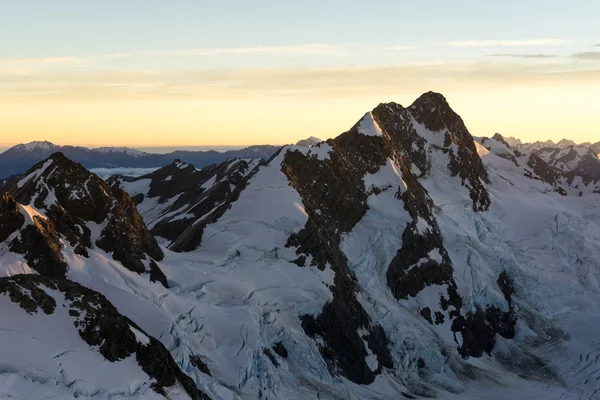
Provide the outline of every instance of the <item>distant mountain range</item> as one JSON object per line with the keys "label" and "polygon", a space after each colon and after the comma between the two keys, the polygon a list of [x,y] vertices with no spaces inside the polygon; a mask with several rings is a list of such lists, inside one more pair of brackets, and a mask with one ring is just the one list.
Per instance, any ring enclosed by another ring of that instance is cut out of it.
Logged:
{"label": "distant mountain range", "polygon": [[61,146],[45,141],[37,141],[29,143],[17,145],[0,154],[0,179],[22,173],[37,163],[49,157],[54,153],[61,152],[68,158],[81,164],[86,168],[114,168],[118,167],[135,168],[146,168],[161,167],[170,163],[177,159],[190,163],[199,168],[211,164],[220,163],[232,158],[247,159],[268,159],[282,146],[266,145],[251,146],[238,150],[220,152],[212,150],[208,151],[186,151],[182,150],[164,154],[150,153],[123,147],[106,147],[93,149],[77,146]]}
{"label": "distant mountain range", "polygon": [[504,137],[505,142],[514,149],[521,151],[537,151],[546,148],[561,149],[565,149],[572,146],[590,148],[597,156],[600,152],[600,142],[593,143],[589,142],[586,142],[578,144],[571,140],[567,139],[563,139],[556,143],[551,140],[543,141],[539,141],[527,143],[523,143],[520,139],[512,137]]}

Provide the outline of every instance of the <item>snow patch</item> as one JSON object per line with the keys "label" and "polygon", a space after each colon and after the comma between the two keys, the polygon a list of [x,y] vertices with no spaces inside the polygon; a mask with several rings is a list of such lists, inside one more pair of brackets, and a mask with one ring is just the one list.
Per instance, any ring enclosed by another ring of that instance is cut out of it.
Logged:
{"label": "snow patch", "polygon": [[18,188],[22,188],[25,184],[31,180],[34,180],[38,178],[52,165],[53,161],[52,159],[49,159],[45,161],[45,162],[40,168],[32,172],[28,175],[20,180],[17,184]]}
{"label": "snow patch", "polygon": [[135,336],[137,342],[144,346],[146,346],[150,343],[150,339],[144,334],[137,329],[131,326],[130,325],[130,330],[132,331]]}
{"label": "snow patch", "polygon": [[368,112],[361,120],[358,129],[358,133],[368,136],[383,136],[383,132],[373,117],[372,113]]}

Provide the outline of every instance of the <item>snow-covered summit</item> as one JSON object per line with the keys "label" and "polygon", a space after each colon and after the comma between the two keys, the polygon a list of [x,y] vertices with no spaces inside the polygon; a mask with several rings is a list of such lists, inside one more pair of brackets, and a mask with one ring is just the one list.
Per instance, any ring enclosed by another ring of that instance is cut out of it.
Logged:
{"label": "snow-covered summit", "polygon": [[145,152],[139,150],[126,147],[101,147],[99,148],[95,148],[90,150],[95,151],[102,153],[121,153],[132,156],[137,157],[143,156],[145,155],[149,155],[149,153]]}
{"label": "snow-covered summit", "polygon": [[20,144],[13,147],[12,150],[16,151],[39,152],[54,152],[59,151],[60,147],[59,146],[47,141],[34,141],[24,144]]}
{"label": "snow-covered summit", "polygon": [[[71,267],[59,244],[61,239],[66,240],[74,253],[82,257],[88,257],[90,251],[100,250],[112,254],[112,258],[130,270],[140,274],[149,273],[151,279],[167,285],[165,278],[155,262],[162,259],[163,253],[147,229],[138,213],[132,200],[121,190],[111,188],[102,180],[78,164],[68,159],[61,153],[55,153],[49,158],[35,165],[20,178],[9,182],[4,189],[8,204],[19,203],[29,216],[19,224],[15,224],[5,236],[15,236],[9,243],[9,251],[23,256],[31,268],[49,276],[64,277]],[[28,226],[27,219],[32,221]]]}
{"label": "snow-covered summit", "polygon": [[300,140],[296,143],[297,146],[312,147],[322,142],[322,140],[316,137],[312,136],[308,137],[308,138]]}

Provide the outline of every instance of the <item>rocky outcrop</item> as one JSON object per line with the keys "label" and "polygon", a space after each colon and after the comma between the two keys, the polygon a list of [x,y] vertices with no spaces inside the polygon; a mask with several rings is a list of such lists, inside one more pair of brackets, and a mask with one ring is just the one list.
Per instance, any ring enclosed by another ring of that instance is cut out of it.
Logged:
{"label": "rocky outcrop", "polygon": [[[390,145],[378,137],[359,135],[355,129],[327,142],[334,150],[326,160],[321,160],[316,157],[309,157],[299,151],[287,152],[282,165],[282,170],[292,185],[300,194],[309,219],[304,229],[288,238],[288,246],[297,247],[298,255],[312,255],[313,264],[322,268],[331,267],[335,272],[334,285],[331,289],[333,293],[333,301],[327,304],[319,316],[305,315],[302,319],[302,327],[309,336],[322,339],[321,353],[333,374],[340,373],[352,381],[361,384],[371,384],[383,368],[392,368],[392,363],[387,346],[387,339],[383,330],[377,323],[372,321],[356,297],[357,285],[348,268],[347,259],[340,249],[340,239],[342,234],[349,231],[365,215],[367,194],[364,187],[363,178],[366,173],[375,173],[385,162]],[[374,372],[366,363],[367,352],[364,343],[377,357],[379,364]],[[359,333],[365,331],[364,337]]]}
{"label": "rocky outcrop", "polygon": [[480,143],[489,151],[500,157],[511,161],[514,165],[518,167],[519,165],[517,157],[521,155],[518,151],[514,151],[507,142],[500,134],[497,133],[490,139],[486,137],[481,138]]}
{"label": "rocky outcrop", "polygon": [[91,348],[95,348],[108,362],[116,362],[134,355],[140,368],[154,381],[151,386],[155,392],[166,396],[165,389],[179,384],[192,399],[209,399],[206,395],[197,389],[192,379],[181,371],[166,348],[156,339],[148,335],[132,321],[120,314],[117,310],[103,295],[69,280],[46,277],[38,275],[20,275],[0,279],[0,293],[7,296],[27,313],[31,315],[32,323],[35,323],[35,314],[42,312],[47,315],[53,315],[58,305],[56,300],[59,295],[65,299],[61,307],[68,307],[74,329],[78,331],[79,335]]}
{"label": "rocky outcrop", "polygon": [[166,285],[166,279],[154,261],[163,259],[163,254],[152,234],[148,231],[131,198],[122,190],[110,187],[102,180],[78,164],[73,162],[59,152],[48,159],[41,162],[28,171],[21,180],[14,180],[3,189],[4,193],[10,193],[16,202],[28,206],[40,215],[31,215],[32,223],[24,227],[20,236],[11,242],[11,251],[24,255],[33,268],[46,275],[53,276],[64,276],[66,265],[62,259],[60,239],[64,238],[78,255],[87,256],[89,249],[95,246],[109,253],[126,268],[138,273],[150,273],[151,278]]}
{"label": "rocky outcrop", "polygon": [[[383,329],[369,317],[356,298],[357,286],[345,256],[340,249],[340,235],[350,232],[368,210],[368,196],[378,195],[378,191],[366,191],[364,180],[366,175],[377,173],[390,159],[399,168],[406,190],[400,190],[396,196],[412,218],[405,228],[402,237],[402,246],[388,267],[387,276],[389,289],[399,301],[417,296],[428,286],[439,285],[447,289],[440,299],[441,310],[422,309],[420,314],[432,324],[441,324],[449,318],[466,335],[473,333],[473,343],[486,348],[494,339],[480,338],[475,332],[494,320],[494,309],[486,309],[487,319],[461,315],[462,302],[453,277],[453,266],[446,250],[433,211],[433,203],[420,181],[431,173],[432,159],[438,152],[447,155],[450,162],[447,167],[450,176],[458,176],[471,198],[474,211],[485,211],[491,205],[486,186],[488,177],[471,137],[462,121],[451,109],[441,95],[428,92],[407,109],[395,103],[381,104],[346,133],[326,142],[332,149],[326,158],[312,157],[299,150],[286,152],[281,169],[301,196],[308,220],[304,229],[290,237],[287,246],[296,248],[298,265],[303,266],[308,260],[320,268],[332,268],[335,273],[332,299],[318,316],[307,315],[302,318],[302,325],[307,335],[320,339],[322,355],[333,372],[341,373],[354,382],[368,385],[381,370],[392,366]],[[379,361],[377,371],[370,370],[365,361],[365,341]],[[498,322],[490,328],[495,334],[503,330],[506,323],[498,317]],[[466,356],[481,356],[477,351],[461,352]],[[364,124],[374,125],[365,132]],[[464,348],[475,347],[468,344]]]}
{"label": "rocky outcrop", "polygon": [[496,341],[497,334],[505,338],[512,339],[515,335],[515,329],[517,320],[512,301],[513,289],[511,280],[505,270],[499,276],[497,282],[499,288],[503,294],[508,306],[508,311],[503,311],[497,307],[488,305],[485,309],[477,307],[475,311],[471,311],[465,316],[460,316],[453,321],[452,330],[455,334],[460,332],[462,336],[462,343],[459,349],[459,353],[464,357],[480,357],[485,353],[490,355]]}
{"label": "rocky outcrop", "polygon": [[410,113],[416,121],[422,124],[429,130],[435,132],[445,131],[444,147],[450,158],[450,163],[449,167],[452,175],[460,177],[463,185],[469,188],[474,211],[486,211],[490,205],[490,198],[485,187],[485,183],[489,183],[487,172],[478,154],[472,137],[460,116],[454,112],[441,94],[432,92],[428,92],[415,101],[409,108]]}
{"label": "rocky outcrop", "polygon": [[540,179],[552,185],[554,185],[563,175],[559,170],[549,165],[545,161],[535,154],[531,154],[528,160],[527,165],[531,170],[526,169],[524,175],[532,179]]}
{"label": "rocky outcrop", "polygon": [[511,147],[510,145],[504,138],[500,133],[495,133],[492,137],[492,139],[496,140],[502,143],[508,148],[510,149]]}
{"label": "rocky outcrop", "polygon": [[11,195],[5,192],[0,194],[0,242],[2,242],[9,238],[13,233],[23,226],[25,222],[25,218],[21,212],[18,204]]}
{"label": "rocky outcrop", "polygon": [[[111,177],[108,181],[111,186],[129,190],[154,235],[166,239],[169,249],[175,251],[190,251],[196,249],[200,244],[204,227],[209,223],[216,220],[228,207],[233,198],[234,193],[259,162],[258,160],[246,160],[232,159],[217,165],[211,165],[199,170],[192,165],[178,160],[150,174],[137,178],[128,178],[117,176]],[[140,183],[148,182],[141,190]]]}
{"label": "rocky outcrop", "polygon": [[0,195],[0,245],[3,241],[8,251],[22,255],[30,267],[41,274],[56,277],[64,277],[67,269],[67,265],[61,253],[61,246],[55,224],[46,218],[35,215],[31,216],[24,211],[21,205],[17,203],[9,193],[3,191]]}

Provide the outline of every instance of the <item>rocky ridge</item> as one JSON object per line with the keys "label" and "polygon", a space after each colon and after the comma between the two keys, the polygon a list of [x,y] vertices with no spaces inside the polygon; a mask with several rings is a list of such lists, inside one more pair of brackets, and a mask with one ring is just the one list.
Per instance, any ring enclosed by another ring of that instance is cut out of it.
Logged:
{"label": "rocky ridge", "polygon": [[78,164],[73,162],[57,152],[50,158],[35,165],[19,180],[14,180],[2,189],[2,205],[11,212],[14,223],[2,230],[9,251],[23,255],[31,268],[46,276],[65,277],[67,266],[63,252],[66,243],[78,255],[87,257],[89,249],[96,247],[108,253],[125,267],[138,274],[149,273],[151,280],[167,285],[166,278],[155,262],[163,259],[163,254],[154,237],[150,234],[130,197],[122,190],[109,187],[105,182]]}

